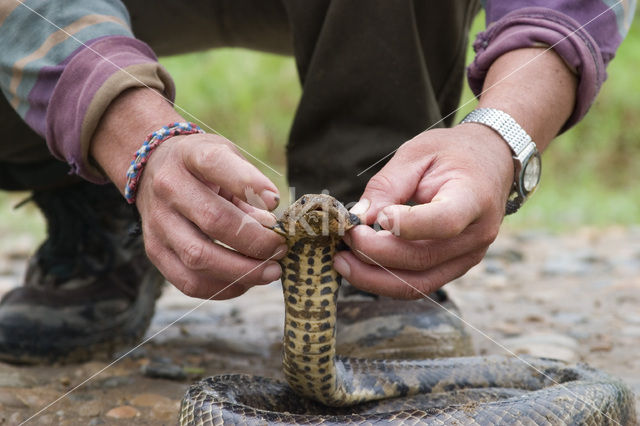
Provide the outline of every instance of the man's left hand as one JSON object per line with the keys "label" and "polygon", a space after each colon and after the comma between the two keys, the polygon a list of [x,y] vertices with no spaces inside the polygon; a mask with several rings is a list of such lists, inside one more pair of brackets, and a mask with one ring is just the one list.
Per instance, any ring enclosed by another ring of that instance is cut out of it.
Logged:
{"label": "man's left hand", "polygon": [[482,125],[469,123],[450,129],[434,129],[423,133],[402,145],[385,167],[370,180],[360,201],[352,210],[367,225],[377,222],[384,229],[378,232],[368,226],[357,226],[346,235],[345,239],[352,250],[338,253],[334,263],[336,270],[355,286],[369,292],[401,299],[414,299],[423,297],[466,272],[483,258],[489,245],[494,241],[505,212],[505,205],[514,177],[513,160],[508,146],[496,132]]}

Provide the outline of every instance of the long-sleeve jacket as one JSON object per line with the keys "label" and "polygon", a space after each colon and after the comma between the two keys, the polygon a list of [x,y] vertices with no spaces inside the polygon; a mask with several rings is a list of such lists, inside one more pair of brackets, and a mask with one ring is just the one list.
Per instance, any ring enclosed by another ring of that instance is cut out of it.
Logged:
{"label": "long-sleeve jacket", "polygon": [[[133,35],[128,11],[119,0],[67,0],[63,2],[39,0],[0,0],[0,87],[13,108],[39,134],[44,137],[52,154],[68,163],[72,171],[94,182],[103,182],[104,178],[88,159],[90,141],[101,117],[111,102],[121,93],[129,88],[147,86],[160,91],[170,100],[174,100],[174,85],[168,73],[158,62],[152,49]],[[577,74],[579,81],[575,110],[565,126],[569,127],[581,119],[589,108],[606,76],[605,68],[628,31],[635,9],[635,0],[484,0],[483,5],[486,12],[487,30],[480,34],[474,44],[476,56],[468,71],[469,84],[476,94],[480,93],[487,70],[500,55],[518,48],[534,46],[551,46]]]}

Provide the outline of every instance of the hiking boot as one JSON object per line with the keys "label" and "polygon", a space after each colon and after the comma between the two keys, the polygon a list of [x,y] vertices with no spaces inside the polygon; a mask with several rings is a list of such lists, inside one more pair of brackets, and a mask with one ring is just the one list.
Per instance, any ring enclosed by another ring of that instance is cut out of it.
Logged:
{"label": "hiking boot", "polygon": [[127,204],[113,185],[99,186],[83,182],[69,187],[47,191],[34,191],[32,199],[42,211],[47,222],[48,238],[29,261],[24,285],[7,293],[0,302],[0,360],[18,363],[80,362],[95,357],[110,357],[117,351],[133,346],[142,338],[150,322],[164,279],[146,258],[141,238],[130,232],[137,226],[138,214],[134,207]]}
{"label": "hiking boot", "polygon": [[470,337],[461,320],[458,308],[448,297],[445,291],[440,289],[423,299],[409,301],[392,299],[360,291],[343,280],[337,308],[337,353],[353,357],[379,359],[425,359],[474,355]]}

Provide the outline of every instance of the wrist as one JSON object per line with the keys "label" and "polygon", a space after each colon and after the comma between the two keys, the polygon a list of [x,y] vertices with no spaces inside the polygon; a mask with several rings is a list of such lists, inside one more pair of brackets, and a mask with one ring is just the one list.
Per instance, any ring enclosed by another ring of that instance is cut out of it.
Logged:
{"label": "wrist", "polygon": [[577,78],[555,51],[542,48],[525,48],[508,52],[497,59],[490,68],[484,83],[483,90],[477,108],[496,108],[509,114],[535,141],[539,151],[542,152],[563,126],[573,111],[577,88]]}
{"label": "wrist", "polygon": [[468,137],[474,147],[479,148],[478,151],[482,152],[483,158],[479,160],[484,163],[483,170],[492,171],[495,181],[492,183],[494,190],[498,190],[505,202],[513,184],[515,169],[514,170],[513,156],[509,147],[501,136],[492,129],[482,124],[476,123],[462,123],[456,127],[467,133]]}
{"label": "wrist", "polygon": [[169,102],[158,92],[152,89],[144,88],[136,88],[125,91],[112,102],[102,117],[91,142],[90,151],[91,158],[99,165],[109,178],[122,192],[127,182],[126,174],[134,154],[139,149],[148,135],[171,122],[180,121],[185,121],[173,108]]}

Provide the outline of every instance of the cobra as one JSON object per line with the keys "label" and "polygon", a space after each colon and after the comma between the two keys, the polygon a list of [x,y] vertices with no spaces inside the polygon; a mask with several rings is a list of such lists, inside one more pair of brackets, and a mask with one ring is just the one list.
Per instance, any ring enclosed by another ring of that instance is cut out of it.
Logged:
{"label": "cobra", "polygon": [[438,425],[538,424],[579,425],[635,424],[635,410],[631,390],[617,379],[584,365],[568,365],[559,361],[526,357],[467,357],[424,360],[372,360],[348,358],[336,355],[336,306],[340,277],[331,265],[342,235],[359,222],[333,197],[321,194],[303,196],[286,210],[274,230],[286,237],[289,251],[281,263],[283,268],[282,283],[285,305],[283,369],[287,382],[247,375],[224,375],[207,378],[189,388],[181,404],[180,425],[259,424],[372,424],[389,422]]}

